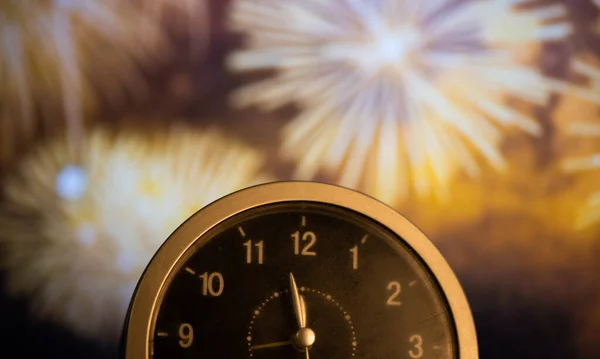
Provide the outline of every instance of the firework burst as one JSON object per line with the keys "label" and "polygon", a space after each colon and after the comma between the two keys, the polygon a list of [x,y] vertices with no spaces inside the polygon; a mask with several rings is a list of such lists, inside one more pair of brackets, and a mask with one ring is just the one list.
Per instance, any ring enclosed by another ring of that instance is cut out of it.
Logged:
{"label": "firework burst", "polygon": [[512,46],[538,42],[547,40],[551,41],[563,39],[572,33],[572,26],[563,20],[568,12],[563,4],[558,3],[537,8],[531,8],[527,11],[518,10],[523,5],[527,6],[530,0],[490,0],[481,4],[483,10],[481,16],[486,23],[484,33],[488,41],[494,45],[508,45]]}
{"label": "firework burst", "polygon": [[282,156],[298,161],[296,176],[309,179],[322,170],[337,175],[341,185],[360,188],[392,204],[404,198],[412,186],[419,195],[445,193],[450,177],[460,169],[477,176],[479,167],[475,153],[479,153],[500,170],[505,166],[499,148],[503,126],[514,126],[536,135],[541,130],[533,119],[505,105],[507,95],[538,105],[546,104],[551,87],[540,73],[518,62],[513,50],[519,45],[540,41],[562,39],[571,31],[561,18],[565,12],[562,4],[526,10],[516,8],[524,1],[426,1],[382,0],[311,1],[239,0],[233,6],[231,25],[233,29],[245,33],[247,49],[238,51],[230,57],[228,64],[233,71],[276,70],[273,77],[242,88],[233,94],[233,103],[238,106],[257,105],[264,110],[271,110],[289,103],[300,105],[301,113],[283,131]]}
{"label": "firework burst", "polygon": [[[579,89],[578,94],[586,94],[585,98],[594,99],[596,103],[600,104],[600,69],[583,61],[578,60],[573,63],[573,71],[589,79],[589,87]],[[600,191],[590,196],[584,208],[578,218],[576,224],[577,228],[584,228],[600,221]],[[564,162],[564,169],[569,172],[574,172],[600,169],[600,151],[586,156],[571,158]],[[568,130],[569,134],[573,135],[595,139],[596,143],[600,137],[600,123],[594,123],[574,122],[569,125]]]}
{"label": "firework burst", "polygon": [[176,128],[167,133],[163,132],[150,136],[124,132],[116,135],[101,131],[93,132],[87,140],[80,167],[74,167],[66,144],[59,140],[43,147],[22,162],[19,172],[5,183],[5,201],[0,210],[0,243],[3,247],[1,263],[6,273],[7,291],[16,296],[27,297],[31,300],[33,312],[40,317],[57,321],[80,336],[113,341],[120,331],[130,297],[141,273],[158,247],[180,223],[200,208],[219,197],[241,188],[269,180],[260,174],[262,155],[247,147],[214,131],[198,132],[184,128]]}
{"label": "firework burst", "polygon": [[[92,92],[101,91],[112,99],[122,98],[124,89],[135,94],[143,91],[138,65],[139,61],[154,57],[163,40],[159,30],[146,25],[142,33],[139,24],[142,19],[133,7],[127,7],[121,2],[113,0],[63,0],[31,1],[7,0],[0,3],[0,125],[2,129],[0,157],[7,159],[19,144],[30,141],[39,129],[38,115],[43,116],[45,129],[66,126],[70,139],[74,141],[80,136],[85,107],[92,101]],[[66,124],[54,120],[66,118]]]}

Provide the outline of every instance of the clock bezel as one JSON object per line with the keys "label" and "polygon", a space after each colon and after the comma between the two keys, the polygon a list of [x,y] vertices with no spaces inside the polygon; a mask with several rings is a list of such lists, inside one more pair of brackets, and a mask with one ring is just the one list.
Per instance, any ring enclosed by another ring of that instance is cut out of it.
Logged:
{"label": "clock bezel", "polygon": [[275,182],[250,187],[222,197],[194,214],[172,233],[151,260],[138,284],[132,300],[124,329],[124,354],[126,359],[150,359],[150,344],[155,313],[161,293],[172,271],[192,245],[202,245],[203,236],[213,228],[224,221],[247,210],[265,205],[288,202],[313,202],[338,206],[360,213],[376,221],[403,239],[406,244],[411,247],[436,279],[450,308],[456,331],[459,359],[478,359],[478,351],[475,327],[468,301],[458,280],[449,265],[435,246],[415,225],[398,212],[374,198],[354,190],[334,185],[315,182]]}

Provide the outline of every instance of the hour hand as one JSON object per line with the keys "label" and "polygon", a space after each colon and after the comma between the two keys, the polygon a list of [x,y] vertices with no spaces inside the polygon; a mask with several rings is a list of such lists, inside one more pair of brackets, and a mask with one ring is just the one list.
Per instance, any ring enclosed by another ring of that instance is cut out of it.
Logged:
{"label": "hour hand", "polygon": [[304,298],[301,294],[299,297],[300,303],[301,323],[304,324],[300,327],[304,329],[307,325],[307,314],[305,302]]}

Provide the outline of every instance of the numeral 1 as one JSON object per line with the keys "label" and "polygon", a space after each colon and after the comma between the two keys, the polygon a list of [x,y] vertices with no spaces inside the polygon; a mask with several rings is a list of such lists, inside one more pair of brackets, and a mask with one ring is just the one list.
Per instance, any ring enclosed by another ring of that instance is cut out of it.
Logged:
{"label": "numeral 1", "polygon": [[352,254],[352,268],[355,270],[359,269],[358,268],[358,245],[356,245],[349,250]]}
{"label": "numeral 1", "polygon": [[[259,264],[263,264],[263,255],[264,249],[263,241],[256,242],[253,246],[257,248],[257,263]],[[243,244],[246,248],[246,263],[250,264],[251,262],[252,264],[252,242],[253,241],[249,240],[243,243]]]}

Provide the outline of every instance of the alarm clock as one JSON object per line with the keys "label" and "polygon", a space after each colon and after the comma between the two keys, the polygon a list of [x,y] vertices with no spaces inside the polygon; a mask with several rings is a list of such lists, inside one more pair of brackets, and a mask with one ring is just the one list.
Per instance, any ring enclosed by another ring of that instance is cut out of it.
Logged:
{"label": "alarm clock", "polygon": [[157,252],[142,275],[131,302],[124,330],[122,354],[125,359],[228,358],[274,358],[331,359],[376,358],[477,359],[478,355],[475,328],[468,302],[458,280],[445,260],[429,239],[414,225],[393,209],[362,193],[333,185],[311,182],[276,182],[248,188],[221,198],[194,214],[169,237]]}

